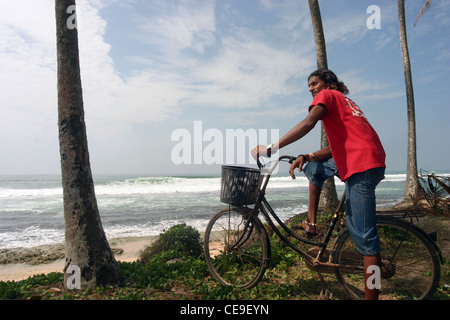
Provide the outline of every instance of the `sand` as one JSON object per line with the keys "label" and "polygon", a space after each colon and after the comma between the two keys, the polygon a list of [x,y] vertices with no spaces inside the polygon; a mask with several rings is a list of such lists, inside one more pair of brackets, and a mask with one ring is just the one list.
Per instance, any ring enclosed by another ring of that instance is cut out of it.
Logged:
{"label": "sand", "polygon": [[[63,272],[64,264],[64,244],[57,244],[55,245],[46,245],[30,248],[22,248],[0,249],[0,281],[18,281],[26,279],[32,275],[41,274],[47,274],[53,272]],[[115,258],[119,261],[130,262],[137,260],[141,251],[152,242],[153,236],[147,237],[133,237],[113,239],[109,240],[110,245],[114,253]]]}

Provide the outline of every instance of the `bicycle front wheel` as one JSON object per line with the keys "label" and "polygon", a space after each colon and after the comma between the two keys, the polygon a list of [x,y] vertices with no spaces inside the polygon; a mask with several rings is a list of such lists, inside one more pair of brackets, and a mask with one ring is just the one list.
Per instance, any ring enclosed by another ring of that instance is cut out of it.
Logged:
{"label": "bicycle front wheel", "polygon": [[204,237],[204,245],[205,257],[209,270],[217,281],[223,285],[247,289],[256,285],[262,277],[270,260],[270,249],[267,233],[259,218],[253,216],[247,217],[242,213],[231,208],[219,211],[212,217],[206,229]]}
{"label": "bicycle front wheel", "polygon": [[[427,236],[421,229],[406,221],[390,217],[377,216],[377,226],[380,239],[381,277],[379,299],[388,300],[421,300],[426,299],[433,295],[437,288],[440,276],[440,263],[437,251]],[[342,265],[334,269],[339,283],[346,293],[353,299],[364,299],[364,280],[363,257],[359,255],[348,231],[344,230],[337,240],[333,254],[333,262]]]}

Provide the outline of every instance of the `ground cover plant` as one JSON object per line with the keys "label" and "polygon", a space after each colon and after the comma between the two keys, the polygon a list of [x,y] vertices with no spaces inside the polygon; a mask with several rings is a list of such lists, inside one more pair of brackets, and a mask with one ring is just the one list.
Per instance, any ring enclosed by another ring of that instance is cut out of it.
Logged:
{"label": "ground cover plant", "polygon": [[[222,287],[211,277],[203,256],[201,238],[197,230],[184,224],[174,226],[161,234],[158,240],[143,250],[139,259],[134,262],[118,262],[126,281],[125,287],[109,286],[83,290],[63,290],[63,273],[55,273],[36,275],[22,281],[0,282],[0,299],[5,300],[21,299],[62,300],[205,300],[227,299],[250,300],[316,300],[320,298],[321,284],[316,273],[310,270],[296,253],[277,240],[276,236],[271,235],[272,257],[271,265],[258,285],[250,290],[236,290],[231,287]],[[448,244],[448,220],[440,220],[433,217],[425,222],[425,226],[436,228],[440,226],[447,236],[443,253],[446,260],[442,268],[441,282],[434,299],[450,300],[450,270]],[[348,299],[337,284],[333,274],[323,274],[333,295],[332,299]],[[327,221],[319,220],[324,226]]]}

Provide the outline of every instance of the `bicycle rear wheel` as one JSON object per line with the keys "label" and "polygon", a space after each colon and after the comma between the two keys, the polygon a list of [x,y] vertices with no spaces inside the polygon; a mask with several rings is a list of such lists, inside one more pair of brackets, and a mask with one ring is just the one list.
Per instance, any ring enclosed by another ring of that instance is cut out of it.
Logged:
{"label": "bicycle rear wheel", "polygon": [[262,277],[270,260],[270,248],[267,233],[259,218],[251,216],[247,219],[243,213],[233,209],[225,209],[216,213],[211,219],[206,229],[204,237],[204,244],[205,258],[210,271],[216,280],[223,285],[228,286],[234,286],[238,288],[250,288],[256,285]]}
{"label": "bicycle rear wheel", "polygon": [[[426,299],[433,295],[437,288],[440,277],[440,263],[437,251],[425,233],[420,229],[407,221],[389,217],[377,216],[377,226],[380,239],[381,275],[381,285],[379,295],[379,300],[419,300]],[[364,299],[364,289],[363,258],[357,252],[348,230],[344,230],[336,241],[335,248],[333,252],[333,262],[343,266],[334,269],[339,283],[346,293],[353,299]]]}

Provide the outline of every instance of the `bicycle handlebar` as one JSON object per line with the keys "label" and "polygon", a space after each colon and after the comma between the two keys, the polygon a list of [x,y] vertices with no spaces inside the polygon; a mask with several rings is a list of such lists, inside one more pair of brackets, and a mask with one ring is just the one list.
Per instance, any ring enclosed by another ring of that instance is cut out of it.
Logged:
{"label": "bicycle handlebar", "polygon": [[[288,159],[288,163],[292,164],[298,157],[303,156],[301,155],[297,156],[282,155],[284,156],[280,156],[275,162],[275,164],[272,169],[267,169],[267,173],[270,174],[271,174],[279,163],[279,162],[283,160]],[[257,161],[258,168],[261,170],[263,169],[265,165],[262,164],[259,160],[260,155],[258,154],[256,161]],[[337,169],[334,173],[335,176],[339,178],[340,178],[338,170]]]}
{"label": "bicycle handlebar", "polygon": [[[286,155],[282,155],[284,156],[280,156],[276,161],[274,166],[269,170],[268,171],[269,174],[273,173],[272,172],[276,167],[279,163],[281,161],[286,159],[290,160],[288,161],[291,165],[298,157]],[[265,165],[262,164],[259,159],[260,155],[258,153],[257,158],[256,160],[257,162],[258,167],[261,171],[263,169]]]}

